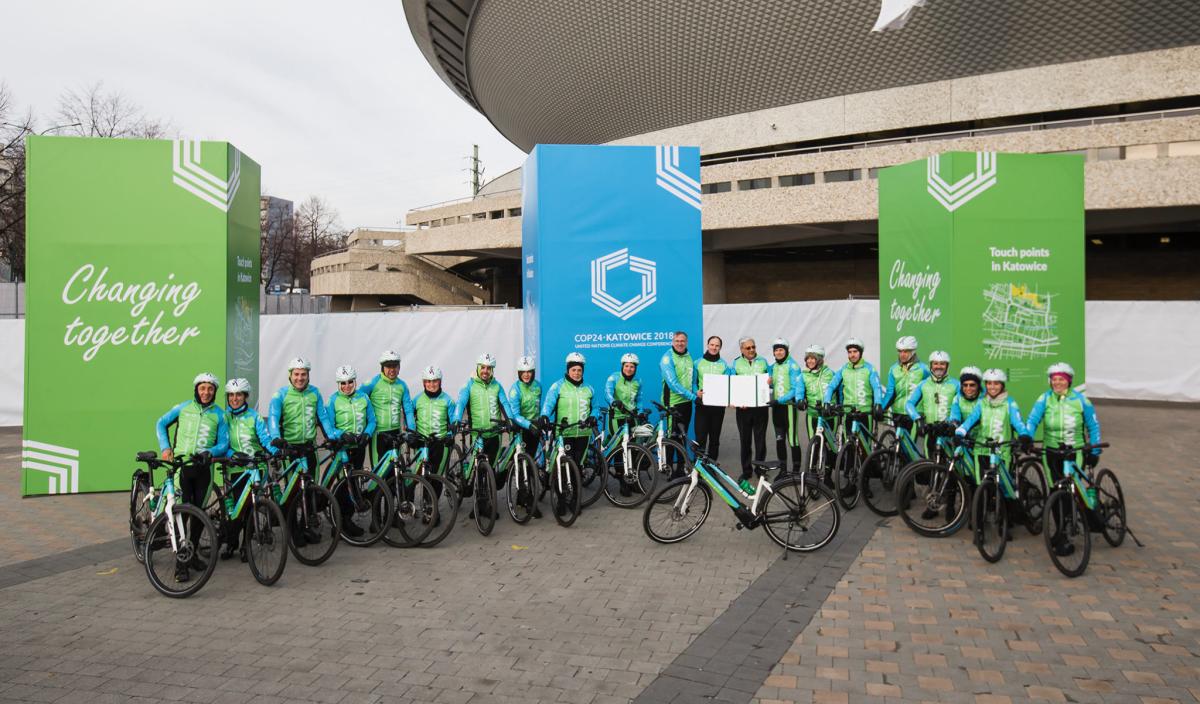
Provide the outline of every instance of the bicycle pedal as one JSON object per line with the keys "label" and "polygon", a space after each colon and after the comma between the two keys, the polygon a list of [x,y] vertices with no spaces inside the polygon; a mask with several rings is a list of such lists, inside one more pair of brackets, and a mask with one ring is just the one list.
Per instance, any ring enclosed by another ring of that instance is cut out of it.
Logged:
{"label": "bicycle pedal", "polygon": [[744,524],[740,522],[736,524],[735,528],[738,530],[742,530],[745,528]]}

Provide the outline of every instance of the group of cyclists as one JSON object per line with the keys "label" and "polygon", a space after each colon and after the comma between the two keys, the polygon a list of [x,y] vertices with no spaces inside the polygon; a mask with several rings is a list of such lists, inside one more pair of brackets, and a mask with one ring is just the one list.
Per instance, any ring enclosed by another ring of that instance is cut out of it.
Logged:
{"label": "group of cyclists", "polygon": [[[311,363],[301,356],[288,362],[288,383],[272,395],[265,420],[252,409],[250,382],[234,378],[225,383],[225,407],[218,405],[219,380],[207,371],[193,378],[193,397],[168,410],[155,425],[162,460],[197,459],[180,470],[181,500],[200,507],[214,479],[209,459],[241,453],[251,456],[276,453],[279,445],[301,450],[311,468],[317,466],[317,433],[344,443],[354,468],[377,459],[385,447],[398,447],[404,438],[443,439],[459,431],[469,432],[493,465],[501,446],[501,427],[514,427],[528,447],[537,447],[541,432],[556,429],[567,438],[566,451],[581,465],[589,443],[570,440],[590,435],[602,425],[610,433],[639,417],[646,390],[638,376],[639,356],[626,352],[598,394],[584,379],[585,357],[577,351],[566,355],[564,373],[543,390],[533,357],[521,356],[516,365],[517,379],[507,390],[495,377],[497,359],[487,352],[476,359],[475,370],[454,398],[443,390],[443,370],[430,364],[421,370],[421,389],[414,394],[399,376],[401,355],[388,349],[379,356],[379,373],[362,385],[352,365],[335,369],[336,390],[326,399],[310,381]],[[896,344],[897,360],[886,373],[886,384],[864,356],[865,343],[853,337],[844,344],[848,361],[837,371],[825,365],[825,350],[819,343],[808,346],[797,362],[786,338],[772,341],[772,362],[757,356],[754,339],[739,340],[740,355],[730,364],[721,357],[722,338],[710,336],[700,357],[690,356],[687,333],[677,332],[659,364],[663,384],[655,393],[674,433],[686,435],[693,426],[698,449],[716,461],[725,408],[703,404],[705,375],[768,374],[771,388],[770,406],[736,409],[743,491],[752,494],[752,463],[764,460],[767,417],[773,424],[781,474],[801,469],[801,426],[811,438],[821,417],[837,406],[898,427],[950,427],[959,438],[1017,441],[1024,449],[1032,448],[1033,436],[1041,428],[1046,448],[1100,443],[1100,427],[1090,400],[1072,387],[1074,370],[1065,362],[1048,368],[1049,388],[1035,403],[1026,421],[1017,402],[1007,395],[1005,371],[965,366],[953,377],[947,352],[935,349],[922,363],[914,336],[901,337]],[[428,444],[431,464],[438,465],[446,444]],[[1095,466],[1100,450],[1096,448],[1080,459],[1089,468]],[[222,556],[231,557],[237,549],[235,537]],[[346,521],[341,529],[350,533],[360,529]],[[503,488],[506,476],[496,476],[496,488]],[[176,577],[187,580],[186,565]],[[1048,455],[1052,472],[1056,458]]]}

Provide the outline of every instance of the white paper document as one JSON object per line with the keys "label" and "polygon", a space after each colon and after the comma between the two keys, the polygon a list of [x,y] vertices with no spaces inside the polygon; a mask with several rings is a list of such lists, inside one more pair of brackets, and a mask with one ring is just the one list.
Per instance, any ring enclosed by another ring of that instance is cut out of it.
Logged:
{"label": "white paper document", "polygon": [[704,374],[703,379],[703,405],[724,407],[730,405],[730,376],[722,374]]}
{"label": "white paper document", "polygon": [[759,407],[768,405],[770,398],[770,383],[768,374],[757,374],[753,375],[743,375],[730,377],[729,405],[737,407]]}

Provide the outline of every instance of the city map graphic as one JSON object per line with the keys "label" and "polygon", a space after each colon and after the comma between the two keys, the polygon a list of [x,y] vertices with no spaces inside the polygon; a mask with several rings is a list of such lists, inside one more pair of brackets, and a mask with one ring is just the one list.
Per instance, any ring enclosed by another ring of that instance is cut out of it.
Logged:
{"label": "city map graphic", "polygon": [[1022,359],[1053,356],[1059,341],[1055,328],[1057,317],[1052,310],[1052,295],[1029,291],[1026,286],[1009,283],[995,283],[983,292],[987,305],[983,314],[984,339],[982,344],[989,359],[1008,358]]}

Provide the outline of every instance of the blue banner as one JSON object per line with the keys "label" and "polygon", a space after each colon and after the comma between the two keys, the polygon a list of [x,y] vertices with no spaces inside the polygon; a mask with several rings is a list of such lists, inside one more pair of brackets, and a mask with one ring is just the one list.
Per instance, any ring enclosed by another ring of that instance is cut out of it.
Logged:
{"label": "blue banner", "polygon": [[658,365],[677,329],[689,333],[689,355],[702,355],[702,283],[699,149],[692,147],[537,145],[527,159],[523,173],[523,298],[526,353],[536,355],[539,376],[546,386],[564,375],[566,355],[574,350],[586,355],[585,380],[602,397],[607,376],[619,370],[620,355],[630,351],[640,357],[638,377],[643,383],[643,405],[662,398],[663,384]]}

